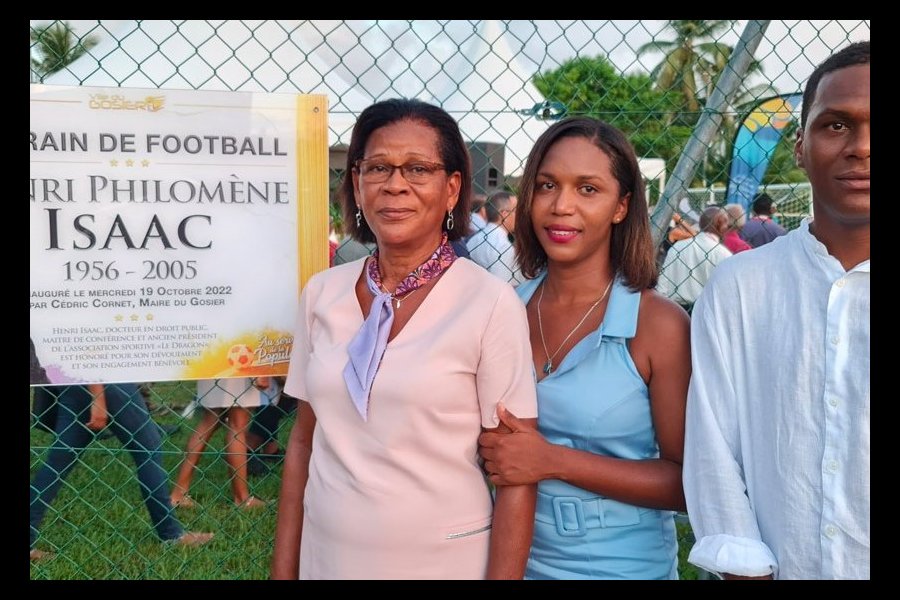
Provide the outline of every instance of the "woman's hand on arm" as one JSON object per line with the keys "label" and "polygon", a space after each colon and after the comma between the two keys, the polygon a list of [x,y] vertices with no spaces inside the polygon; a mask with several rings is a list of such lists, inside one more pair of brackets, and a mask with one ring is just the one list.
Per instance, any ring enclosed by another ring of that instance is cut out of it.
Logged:
{"label": "woman's hand on arm", "polygon": [[550,445],[537,430],[537,419],[520,419],[498,403],[497,414],[501,424],[497,429],[484,431],[479,438],[479,452],[484,461],[484,468],[491,482],[497,486],[535,484],[546,477],[544,470],[547,464],[546,455]]}
{"label": "woman's hand on arm", "polygon": [[279,498],[274,547],[270,573],[270,579],[299,579],[300,542],[302,537],[303,511],[303,500],[309,472],[309,461],[311,456],[313,435],[317,418],[308,402],[300,400],[297,407],[297,418],[286,447],[281,489]]}
{"label": "woman's hand on arm", "polygon": [[484,462],[486,470],[492,468],[500,470],[489,478],[497,485],[492,528],[487,579],[521,579],[524,575],[533,534],[538,475],[534,465],[518,469],[515,458],[531,457],[531,452],[539,452],[540,443],[547,444],[537,431],[537,419],[519,419],[500,405],[497,410],[501,424],[496,430],[483,432],[479,442],[483,440],[490,446],[482,446],[482,457],[485,450],[494,460]]}

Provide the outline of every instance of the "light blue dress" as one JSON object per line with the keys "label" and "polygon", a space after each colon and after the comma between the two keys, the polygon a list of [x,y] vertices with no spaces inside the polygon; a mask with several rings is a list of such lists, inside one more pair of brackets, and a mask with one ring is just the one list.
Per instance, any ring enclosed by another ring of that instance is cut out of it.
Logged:
{"label": "light blue dress", "polygon": [[[618,278],[613,285],[603,323],[579,342],[565,357],[556,370],[537,384],[539,431],[549,442],[606,456],[636,460],[658,458],[659,452],[652,423],[648,389],[632,361],[626,343],[636,332],[640,294],[631,292]],[[673,512],[639,507],[603,497],[559,480],[543,480],[539,485],[534,536],[526,573],[527,579],[677,579],[677,538]],[[543,272],[538,278],[524,282],[516,290],[526,304],[545,276]]]}

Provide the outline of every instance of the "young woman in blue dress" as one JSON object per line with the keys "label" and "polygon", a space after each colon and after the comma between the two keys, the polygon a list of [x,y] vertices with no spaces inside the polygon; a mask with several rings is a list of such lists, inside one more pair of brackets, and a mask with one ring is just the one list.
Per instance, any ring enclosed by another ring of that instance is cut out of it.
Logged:
{"label": "young woman in blue dress", "polygon": [[499,486],[539,482],[534,536],[525,577],[536,579],[677,579],[677,540],[673,513],[685,508],[681,477],[686,393],[691,372],[688,316],[678,305],[654,292],[657,274],[643,183],[633,148],[619,130],[599,120],[576,116],[553,125],[539,138],[529,156],[521,183],[516,221],[518,262],[527,280],[516,289],[527,308],[538,393],[538,427],[529,426],[501,406],[497,414],[513,433],[482,433],[479,447],[492,483]]}

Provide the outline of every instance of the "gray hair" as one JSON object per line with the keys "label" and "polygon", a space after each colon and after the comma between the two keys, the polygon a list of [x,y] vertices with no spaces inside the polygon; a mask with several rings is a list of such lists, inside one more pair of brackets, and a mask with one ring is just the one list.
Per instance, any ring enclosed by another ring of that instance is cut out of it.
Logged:
{"label": "gray hair", "polygon": [[729,221],[729,228],[740,230],[746,223],[746,214],[742,205],[735,203],[731,203],[724,206],[724,210],[728,213]]}

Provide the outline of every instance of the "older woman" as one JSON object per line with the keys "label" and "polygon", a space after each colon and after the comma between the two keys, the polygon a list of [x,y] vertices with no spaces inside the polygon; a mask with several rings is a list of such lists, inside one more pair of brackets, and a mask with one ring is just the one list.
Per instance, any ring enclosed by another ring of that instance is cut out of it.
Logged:
{"label": "older woman", "polygon": [[443,109],[415,100],[386,100],[363,110],[352,133],[342,191],[346,221],[355,240],[378,244],[375,254],[314,275],[303,291],[285,392],[302,400],[286,451],[272,568],[272,578],[521,578],[533,529],[535,485],[504,486],[494,503],[476,452],[479,433],[498,429],[497,406],[501,402],[528,419],[537,416],[525,311],[512,288],[468,260],[457,260],[450,243],[468,232],[471,175],[468,154],[456,123]]}
{"label": "older woman", "polygon": [[540,136],[528,158],[521,184],[516,226],[518,261],[527,280],[516,289],[527,308],[537,381],[540,429],[516,420],[512,410],[501,412],[501,420],[513,430],[513,435],[482,434],[482,454],[492,482],[500,486],[539,483],[534,539],[526,576],[537,579],[677,579],[677,541],[672,511],[685,509],[681,478],[686,394],[690,375],[689,319],[682,309],[653,290],[657,277],[644,188],[634,150],[620,131],[602,121],[583,117],[558,122]]}
{"label": "older woman", "polygon": [[722,239],[722,243],[734,254],[752,249],[752,246],[742,239],[740,235],[742,230],[746,224],[746,214],[742,205],[734,203],[724,205],[724,209],[727,214],[728,220],[728,227]]}

